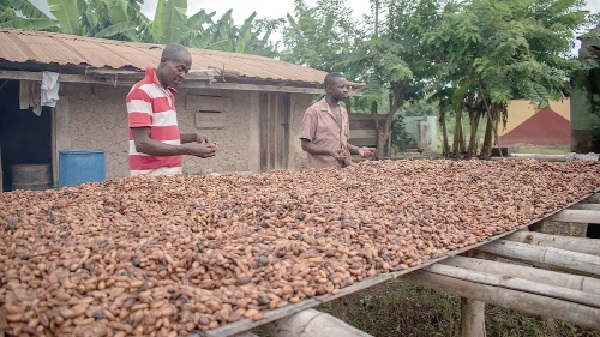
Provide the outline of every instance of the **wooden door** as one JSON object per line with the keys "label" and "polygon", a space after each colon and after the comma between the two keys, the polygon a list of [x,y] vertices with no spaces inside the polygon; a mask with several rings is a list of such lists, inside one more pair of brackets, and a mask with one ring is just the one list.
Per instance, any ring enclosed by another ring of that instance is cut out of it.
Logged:
{"label": "wooden door", "polygon": [[262,92],[259,94],[260,122],[260,172],[266,172],[275,169],[288,169],[289,144],[289,119],[290,113],[289,93],[269,92]]}

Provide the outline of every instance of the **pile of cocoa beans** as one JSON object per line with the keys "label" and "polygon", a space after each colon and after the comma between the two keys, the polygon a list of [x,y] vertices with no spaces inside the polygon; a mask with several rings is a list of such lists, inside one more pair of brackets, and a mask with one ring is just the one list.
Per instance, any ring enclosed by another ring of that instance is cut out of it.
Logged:
{"label": "pile of cocoa beans", "polygon": [[448,251],[471,246],[494,235],[499,235],[549,213],[562,209],[600,187],[600,164],[596,162],[553,163],[530,161],[402,161],[365,162],[342,169],[335,168],[294,172],[279,170],[252,175],[134,177],[39,192],[19,191],[0,194],[0,329],[12,336],[184,336],[195,330],[207,330],[243,319],[262,320],[264,310],[281,308],[314,296],[337,293],[341,289],[371,276],[395,270],[407,269],[444,256]]}

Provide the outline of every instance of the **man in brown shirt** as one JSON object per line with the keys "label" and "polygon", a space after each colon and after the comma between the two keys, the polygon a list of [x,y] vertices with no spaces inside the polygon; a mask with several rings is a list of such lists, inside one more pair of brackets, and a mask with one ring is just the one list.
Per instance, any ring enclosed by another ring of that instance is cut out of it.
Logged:
{"label": "man in brown shirt", "polygon": [[325,76],[324,82],[326,94],[324,99],[316,103],[307,109],[302,121],[301,144],[302,149],[307,152],[307,168],[344,167],[351,163],[350,153],[356,153],[363,157],[373,156],[372,150],[361,148],[348,143],[349,132],[348,112],[338,102],[348,97],[348,81],[339,73],[330,73]]}

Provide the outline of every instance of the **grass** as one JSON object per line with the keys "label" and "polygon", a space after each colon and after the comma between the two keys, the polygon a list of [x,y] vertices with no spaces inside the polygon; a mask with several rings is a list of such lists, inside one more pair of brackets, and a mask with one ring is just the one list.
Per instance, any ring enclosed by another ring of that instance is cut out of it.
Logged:
{"label": "grass", "polygon": [[565,155],[571,152],[569,146],[546,146],[524,145],[520,145],[518,146],[512,146],[508,148],[509,154],[530,154],[551,155]]}

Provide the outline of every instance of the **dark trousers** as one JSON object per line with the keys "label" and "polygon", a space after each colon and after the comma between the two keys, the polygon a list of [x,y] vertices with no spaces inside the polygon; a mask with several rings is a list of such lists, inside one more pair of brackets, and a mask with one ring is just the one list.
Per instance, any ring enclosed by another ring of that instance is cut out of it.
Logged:
{"label": "dark trousers", "polygon": [[600,224],[596,224],[592,223],[587,225],[587,232],[586,236],[589,238],[596,239],[600,239]]}

